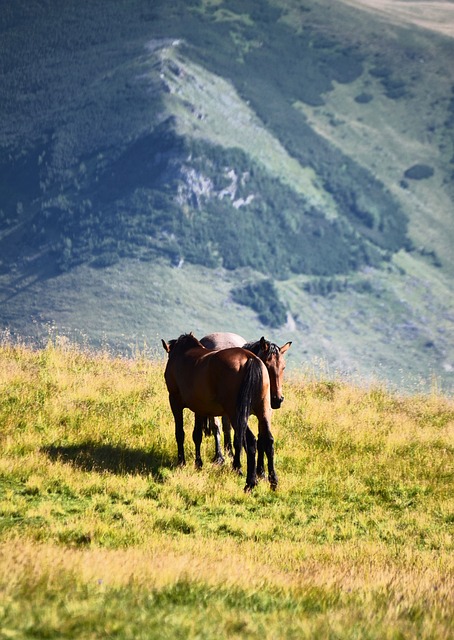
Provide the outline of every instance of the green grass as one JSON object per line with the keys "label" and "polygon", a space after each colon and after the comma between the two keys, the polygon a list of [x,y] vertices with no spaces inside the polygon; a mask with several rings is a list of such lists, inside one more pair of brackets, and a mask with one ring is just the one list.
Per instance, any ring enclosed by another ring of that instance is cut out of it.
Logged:
{"label": "green grass", "polygon": [[203,440],[204,468],[196,472],[191,434],[192,415],[185,415],[187,468],[177,468],[173,424],[163,379],[163,361],[138,356],[130,360],[114,358],[107,352],[89,353],[58,337],[40,351],[3,341],[0,350],[0,637],[49,638],[218,638],[451,638],[454,600],[452,463],[454,407],[452,400],[438,393],[400,397],[379,386],[361,388],[346,382],[301,373],[286,380],[284,408],[272,414],[280,487],[273,493],[263,481],[250,496],[243,493],[244,482],[226,465],[220,468],[209,463],[214,451],[212,440]]}

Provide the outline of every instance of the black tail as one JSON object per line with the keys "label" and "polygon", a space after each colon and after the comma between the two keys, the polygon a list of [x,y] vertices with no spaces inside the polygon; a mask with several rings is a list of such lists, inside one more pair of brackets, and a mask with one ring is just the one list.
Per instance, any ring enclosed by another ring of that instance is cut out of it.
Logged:
{"label": "black tail", "polygon": [[263,383],[262,376],[262,362],[256,358],[249,358],[245,366],[245,374],[239,390],[237,401],[237,417],[238,434],[243,444],[246,431],[247,424],[252,408],[252,403],[257,391],[261,389]]}

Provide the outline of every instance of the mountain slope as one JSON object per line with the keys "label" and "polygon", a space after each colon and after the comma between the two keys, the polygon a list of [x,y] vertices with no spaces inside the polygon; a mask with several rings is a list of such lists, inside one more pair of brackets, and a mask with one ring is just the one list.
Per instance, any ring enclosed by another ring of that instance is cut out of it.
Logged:
{"label": "mountain slope", "polygon": [[[94,342],[107,341],[121,349],[164,332],[235,330],[249,337],[265,332],[277,340],[292,338],[295,366],[322,356],[333,368],[379,375],[400,383],[403,377],[437,375],[450,385],[453,363],[452,257],[453,137],[454,97],[453,40],[351,8],[349,4],[307,1],[255,3],[234,1],[174,3],[135,1],[129,4],[93,2],[88,7],[17,1],[1,18],[4,103],[0,133],[0,269],[1,321],[4,327],[25,336],[41,336],[49,323]],[[262,325],[255,310],[235,303],[264,279],[271,279],[266,327]],[[286,328],[278,323],[287,312]]]}

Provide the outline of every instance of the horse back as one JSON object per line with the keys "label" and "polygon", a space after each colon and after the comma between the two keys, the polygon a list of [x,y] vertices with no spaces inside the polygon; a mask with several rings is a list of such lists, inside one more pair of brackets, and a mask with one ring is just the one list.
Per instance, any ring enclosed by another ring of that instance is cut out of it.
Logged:
{"label": "horse back", "polygon": [[207,349],[215,349],[217,350],[235,347],[242,347],[247,342],[243,337],[237,334],[228,332],[217,332],[204,336],[200,341]]}

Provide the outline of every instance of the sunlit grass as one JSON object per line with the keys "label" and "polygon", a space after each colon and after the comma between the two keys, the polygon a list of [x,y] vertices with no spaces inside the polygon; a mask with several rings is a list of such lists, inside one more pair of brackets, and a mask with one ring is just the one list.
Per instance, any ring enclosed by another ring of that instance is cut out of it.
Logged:
{"label": "sunlit grass", "polygon": [[378,385],[362,389],[344,381],[303,374],[287,379],[284,407],[272,414],[280,485],[275,493],[263,481],[251,495],[243,494],[244,480],[233,473],[227,463],[223,468],[210,464],[214,451],[212,439],[203,439],[203,470],[195,471],[191,413],[186,414],[187,467],[177,468],[173,423],[163,379],[163,362],[144,358],[120,359],[105,353],[92,353],[57,339],[40,351],[3,341],[0,350],[0,626],[5,637],[162,638],[172,637],[305,638],[451,638],[454,587],[453,544],[453,402],[440,394],[401,397]]}

